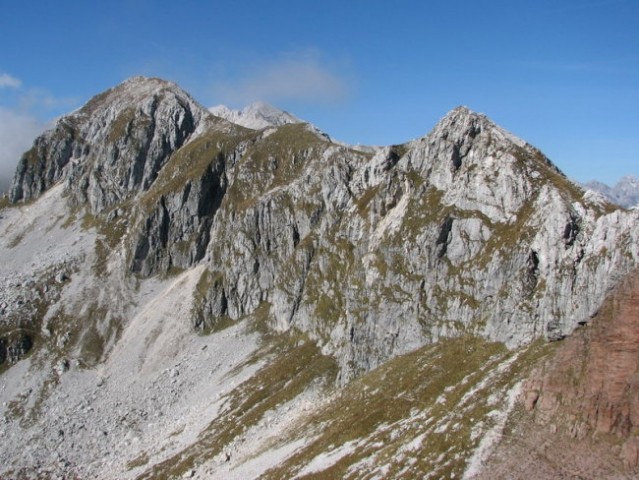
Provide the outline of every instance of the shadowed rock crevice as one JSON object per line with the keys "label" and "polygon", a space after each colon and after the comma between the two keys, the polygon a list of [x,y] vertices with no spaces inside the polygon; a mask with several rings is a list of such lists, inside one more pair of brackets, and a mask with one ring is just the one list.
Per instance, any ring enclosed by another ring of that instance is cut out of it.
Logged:
{"label": "shadowed rock crevice", "polygon": [[219,160],[208,167],[200,179],[186,184],[182,190],[169,195],[160,197],[158,205],[144,223],[139,233],[130,270],[145,276],[167,271],[170,267],[188,268],[204,258],[210,239],[210,234],[215,216],[221,205],[226,191],[226,181],[224,177],[224,163]]}
{"label": "shadowed rock crevice", "polygon": [[528,295],[532,295],[538,283],[539,279],[539,265],[540,261],[537,251],[531,250],[528,255],[526,262],[526,269],[524,277],[524,288]]}
{"label": "shadowed rock crevice", "polygon": [[459,170],[461,168],[462,164],[462,160],[459,148],[457,145],[453,145],[452,151],[451,158],[453,169],[455,171]]}
{"label": "shadowed rock crevice", "polygon": [[21,359],[30,352],[33,346],[33,340],[32,335],[19,329],[10,333],[0,336],[0,366],[4,364],[4,363],[13,364]]}
{"label": "shadowed rock crevice", "polygon": [[577,237],[580,232],[579,218],[575,215],[571,215],[569,220],[566,224],[564,228],[563,238],[566,248],[573,246]]}
{"label": "shadowed rock crevice", "polygon": [[454,219],[448,215],[445,219],[439,229],[439,233],[435,244],[439,247],[437,255],[441,260],[446,254],[448,246],[451,240],[451,233]]}

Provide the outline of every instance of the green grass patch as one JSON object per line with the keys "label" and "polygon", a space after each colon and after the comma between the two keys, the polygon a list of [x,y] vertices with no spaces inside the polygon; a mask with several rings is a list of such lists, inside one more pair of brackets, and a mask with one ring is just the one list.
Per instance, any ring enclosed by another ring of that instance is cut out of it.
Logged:
{"label": "green grass patch", "polygon": [[357,210],[360,215],[365,218],[367,217],[370,210],[370,204],[377,194],[378,194],[380,187],[378,184],[377,186],[370,188],[363,193],[356,201]]}
{"label": "green grass patch", "polygon": [[236,167],[236,172],[234,180],[228,189],[225,201],[229,202],[229,207],[238,210],[244,210],[254,205],[257,200],[266,192],[277,187],[282,187],[300,178],[302,171],[308,167],[308,162],[319,157],[324,150],[326,142],[313,133],[303,124],[291,124],[280,127],[273,133],[251,144]]}
{"label": "green grass patch", "polygon": [[442,200],[444,192],[433,187],[429,187],[424,194],[409,203],[405,214],[402,221],[402,227],[397,234],[414,242],[422,232],[427,228],[431,228],[435,225],[439,226],[445,217],[450,213],[451,207],[446,207],[442,205]]}
{"label": "green grass patch", "polygon": [[112,143],[116,142],[122,138],[127,136],[134,120],[138,114],[136,108],[132,107],[128,107],[122,111],[118,117],[111,123],[109,131],[107,135],[107,142]]}

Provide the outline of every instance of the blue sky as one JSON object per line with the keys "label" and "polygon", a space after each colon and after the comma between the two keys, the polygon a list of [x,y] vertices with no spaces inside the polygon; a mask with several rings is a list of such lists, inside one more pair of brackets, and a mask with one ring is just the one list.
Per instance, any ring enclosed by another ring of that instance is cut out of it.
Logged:
{"label": "blue sky", "polygon": [[158,76],[178,82],[206,107],[221,103],[237,108],[257,99],[265,100],[313,123],[336,139],[352,143],[385,145],[400,143],[426,134],[442,116],[457,105],[467,105],[543,150],[569,177],[581,182],[596,178],[613,185],[624,174],[639,175],[639,7],[637,0],[385,1],[213,1],[113,0],[108,2],[0,0],[0,165],[13,170],[22,149],[28,147],[34,135],[55,117],[78,107],[94,95],[136,74]]}

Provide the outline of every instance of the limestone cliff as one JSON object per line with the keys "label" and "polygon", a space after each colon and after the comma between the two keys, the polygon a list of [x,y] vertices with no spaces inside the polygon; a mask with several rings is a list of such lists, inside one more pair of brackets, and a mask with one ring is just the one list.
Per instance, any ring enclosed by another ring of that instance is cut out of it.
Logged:
{"label": "limestone cliff", "polygon": [[[426,136],[401,145],[364,148],[335,143],[313,126],[299,121],[243,127],[213,115],[170,81],[136,77],[92,99],[84,107],[60,119],[21,159],[12,186],[10,204],[0,208],[0,475],[15,478],[313,478],[454,478],[493,474],[492,478],[516,478],[505,457],[490,457],[492,447],[514,441],[542,478],[559,472],[544,451],[517,436],[518,417],[525,418],[523,434],[561,452],[599,430],[597,454],[618,442],[613,458],[627,460],[619,479],[636,468],[636,280],[623,280],[639,266],[639,212],[617,208],[570,182],[540,151],[464,106],[449,112]],[[597,455],[582,455],[598,468],[577,468],[587,479],[611,472]],[[562,424],[547,419],[568,418],[569,443],[554,443]],[[608,311],[621,311],[624,321],[601,321]],[[517,406],[518,392],[533,414]],[[603,301],[620,287],[616,300]]]}
{"label": "limestone cliff", "polygon": [[53,128],[37,139],[31,149],[25,153],[18,165],[10,195],[12,202],[34,199],[59,181],[64,181],[75,205],[88,205],[93,213],[99,213],[150,187],[170,156],[202,130],[233,130],[230,124],[221,125],[187,94],[176,86],[163,80],[135,77],[93,98],[79,110],[58,120]]}
{"label": "limestone cliff", "polygon": [[471,333],[515,347],[541,337],[562,338],[597,311],[607,292],[639,261],[639,213],[617,210],[590,197],[563,176],[541,152],[492,123],[489,119],[460,106],[445,116],[429,134],[410,143],[364,152],[334,143],[303,122],[258,130],[246,130],[211,115],[176,86],[156,79],[135,78],[91,100],[85,107],[58,122],[22,159],[12,186],[12,201],[34,198],[56,182],[64,182],[71,205],[85,206],[101,220],[105,235],[116,217],[124,217],[128,233],[121,239],[116,235],[107,256],[122,252],[130,271],[146,277],[205,262],[192,320],[195,327],[213,328],[221,321],[239,319],[265,305],[271,327],[280,331],[298,330],[306,333],[340,363],[343,381],[376,366],[383,360],[445,337]]}

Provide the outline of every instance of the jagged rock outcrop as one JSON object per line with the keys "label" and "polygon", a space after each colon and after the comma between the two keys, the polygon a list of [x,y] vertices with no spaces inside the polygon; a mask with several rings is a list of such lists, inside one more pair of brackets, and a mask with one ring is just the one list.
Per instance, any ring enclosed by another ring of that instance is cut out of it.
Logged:
{"label": "jagged rock outcrop", "polygon": [[188,95],[173,84],[162,80],[136,77],[95,97],[79,110],[60,119],[54,127],[36,140],[32,149],[25,153],[18,165],[11,190],[10,198],[12,202],[34,199],[60,180],[64,180],[75,204],[80,205],[88,204],[93,212],[100,213],[119,202],[127,200],[132,194],[149,188],[170,156],[196,134],[198,129],[215,129],[216,125],[211,116]]}
{"label": "jagged rock outcrop", "polygon": [[[255,310],[262,301],[270,304],[275,327],[281,330],[296,328],[306,332],[338,358],[346,379],[356,370],[373,368],[381,360],[445,336],[475,333],[516,346],[543,335],[559,339],[590,318],[608,289],[637,262],[637,215],[607,211],[583,197],[583,193],[560,174],[541,153],[492,124],[486,118],[461,108],[448,115],[427,137],[405,145],[380,150],[372,157],[337,146],[326,147],[313,138],[297,156],[298,179],[272,189],[274,174],[262,167],[259,174],[250,150],[233,174],[236,185],[244,178],[267,180],[267,188],[256,187],[248,208],[245,199],[227,195],[213,229],[209,267],[218,279],[207,294],[221,310],[208,306],[211,320],[226,314],[236,319]],[[607,241],[616,244],[615,251],[608,250]]]}
{"label": "jagged rock outcrop", "polygon": [[391,357],[444,337],[471,333],[517,347],[543,335],[554,340],[570,333],[598,309],[607,291],[638,263],[638,213],[620,211],[593,201],[559,172],[542,153],[463,106],[446,115],[429,135],[407,144],[376,149],[371,153],[333,143],[308,124],[286,124],[275,129],[247,130],[212,116],[173,84],[137,78],[99,96],[44,135],[21,161],[12,190],[13,201],[35,197],[55,181],[65,181],[73,205],[85,204],[102,219],[102,231],[109,236],[109,220],[119,213],[125,215],[128,234],[114,237],[110,248],[123,251],[130,271],[146,276],[205,263],[192,322],[211,329],[220,319],[237,319],[266,307],[270,326],[281,331],[296,329],[306,333],[340,361],[343,382]]}

